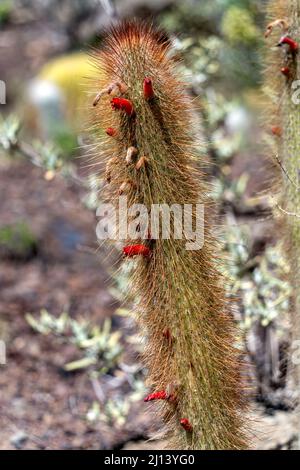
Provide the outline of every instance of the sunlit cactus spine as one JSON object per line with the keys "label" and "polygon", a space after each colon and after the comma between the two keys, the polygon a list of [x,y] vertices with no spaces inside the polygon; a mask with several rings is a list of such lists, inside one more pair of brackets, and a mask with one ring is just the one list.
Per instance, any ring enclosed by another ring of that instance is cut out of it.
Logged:
{"label": "sunlit cactus spine", "polygon": [[94,151],[95,164],[105,162],[108,199],[118,205],[120,195],[128,197],[128,208],[134,203],[143,204],[150,213],[152,204],[205,204],[205,241],[202,249],[186,250],[186,239],[175,239],[171,232],[171,239],[151,239],[151,229],[138,240],[126,240],[123,249],[124,263],[133,263],[134,270],[130,281],[133,295],[137,300],[137,313],[142,332],[146,340],[144,359],[148,372],[148,382],[151,392],[145,399],[145,407],[151,401],[163,423],[170,447],[180,449],[242,449],[246,447],[243,414],[245,399],[240,370],[240,352],[235,348],[236,332],[233,317],[224,295],[224,281],[218,270],[218,247],[211,234],[210,223],[210,203],[206,196],[207,190],[203,175],[196,168],[197,141],[195,132],[192,103],[178,74],[170,43],[164,35],[148,25],[135,22],[125,22],[111,30],[100,50],[94,53],[94,63],[101,71],[100,79],[95,81],[94,128],[100,135]]}
{"label": "sunlit cactus spine", "polygon": [[[265,86],[272,98],[272,104],[268,112],[270,128],[276,142],[276,160],[282,170],[279,183],[279,199],[276,204],[277,212],[281,218],[286,245],[291,267],[291,281],[293,288],[292,317],[292,342],[291,357],[292,359],[295,345],[299,348],[300,333],[300,98],[299,90],[300,86],[300,53],[299,49],[300,39],[300,0],[271,0],[268,5],[268,23],[265,35],[268,49],[267,56],[267,65],[265,73]],[[298,405],[300,405],[299,399],[300,383],[300,368],[291,360],[290,363],[295,389],[298,395]],[[298,408],[298,428],[300,437],[300,414]],[[298,345],[293,341],[298,341]]]}

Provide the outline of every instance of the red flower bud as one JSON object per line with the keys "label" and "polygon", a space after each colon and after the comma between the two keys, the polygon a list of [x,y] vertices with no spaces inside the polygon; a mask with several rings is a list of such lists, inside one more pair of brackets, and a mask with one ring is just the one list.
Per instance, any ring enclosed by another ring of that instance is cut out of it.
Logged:
{"label": "red flower bud", "polygon": [[154,92],[153,88],[152,79],[148,77],[144,78],[143,87],[144,96],[146,100],[150,100],[154,98]]}
{"label": "red flower bud", "polygon": [[284,76],[289,77],[290,75],[290,69],[287,67],[283,67],[281,70],[281,72]]}
{"label": "red flower bud", "polygon": [[166,392],[164,391],[158,391],[160,392],[155,392],[151,394],[144,398],[144,402],[148,402],[150,401],[162,399],[160,400],[166,400],[168,398]]}
{"label": "red flower bud", "polygon": [[151,250],[147,247],[145,245],[139,244],[137,245],[130,245],[123,248],[123,253],[125,257],[133,257],[137,255],[140,255],[146,258],[149,258],[151,254]]}
{"label": "red flower bud", "polygon": [[282,136],[282,128],[279,126],[273,126],[271,129],[273,135],[280,137]]}
{"label": "red flower bud", "polygon": [[278,44],[279,47],[285,44],[289,46],[291,51],[293,52],[297,52],[299,48],[299,47],[298,43],[291,38],[287,36],[283,36],[280,40]]}
{"label": "red flower bud", "polygon": [[110,127],[106,129],[106,134],[112,137],[116,136],[117,134],[117,130],[113,128]]}
{"label": "red flower bud", "polygon": [[111,100],[112,109],[117,110],[121,110],[125,112],[128,116],[130,116],[134,115],[134,111],[132,103],[128,100],[124,98],[120,98],[116,97]]}
{"label": "red flower bud", "polygon": [[165,339],[166,338],[170,343],[172,340],[173,339],[170,331],[169,328],[165,328],[163,331],[163,333],[162,333]]}
{"label": "red flower bud", "polygon": [[193,429],[191,424],[188,419],[184,418],[180,420],[180,423],[184,430],[188,432],[192,432]]}

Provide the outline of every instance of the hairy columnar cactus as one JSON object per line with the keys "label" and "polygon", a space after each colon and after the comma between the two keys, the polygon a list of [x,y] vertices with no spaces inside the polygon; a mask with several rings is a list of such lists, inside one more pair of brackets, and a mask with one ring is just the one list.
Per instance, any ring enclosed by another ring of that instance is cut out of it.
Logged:
{"label": "hairy columnar cactus", "polygon": [[[292,329],[293,340],[300,341],[300,172],[300,102],[299,97],[300,63],[299,47],[300,41],[300,0],[270,0],[268,7],[269,22],[266,33],[268,49],[265,82],[266,88],[271,91],[272,101],[272,106],[269,112],[272,121],[269,123],[277,143],[276,149],[278,162],[282,168],[280,186],[280,202],[277,206],[282,217],[286,241],[291,263],[291,281],[293,286]],[[300,388],[300,365],[294,367],[291,363],[296,390],[299,395]],[[298,424],[300,430],[300,418]]]}
{"label": "hairy columnar cactus", "polygon": [[151,239],[151,231],[137,241],[127,239],[123,249],[124,262],[133,264],[134,268],[131,281],[137,304],[139,322],[146,339],[145,361],[152,393],[145,398],[145,402],[153,402],[164,422],[171,447],[179,449],[241,449],[245,447],[242,413],[245,401],[241,378],[239,354],[235,347],[236,333],[232,315],[224,297],[224,282],[217,268],[218,251],[209,226],[210,205],[205,194],[207,190],[203,175],[195,168],[197,142],[195,137],[193,107],[176,70],[176,61],[171,58],[171,45],[164,35],[148,25],[130,22],[123,23],[111,31],[100,51],[94,53],[95,64],[102,70],[102,77],[95,83],[97,96],[95,100],[94,120],[96,129],[102,129],[95,155],[97,161],[107,160],[106,174],[108,198],[118,206],[120,194],[127,195],[129,208],[133,203],[143,204],[150,211],[153,204],[191,204],[194,208],[198,202],[205,204],[205,240],[203,249],[187,251],[185,239],[180,240],[171,235],[170,239]]}

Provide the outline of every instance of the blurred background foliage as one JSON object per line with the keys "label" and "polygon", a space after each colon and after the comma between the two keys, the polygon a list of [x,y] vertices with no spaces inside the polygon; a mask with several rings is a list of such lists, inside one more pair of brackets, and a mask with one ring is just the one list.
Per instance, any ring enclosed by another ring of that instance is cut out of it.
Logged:
{"label": "blurred background foliage", "polygon": [[[266,192],[272,171],[266,162],[266,150],[262,143],[265,131],[257,117],[263,110],[260,56],[263,44],[264,3],[258,0],[185,0],[124,0],[120,1],[76,0],[3,0],[0,5],[0,68],[7,85],[7,105],[0,107],[0,169],[3,173],[3,184],[10,184],[8,176],[31,164],[39,169],[41,179],[51,186],[53,195],[63,185],[79,197],[82,209],[76,209],[76,217],[86,231],[85,211],[92,212],[90,231],[96,227],[95,210],[100,200],[102,183],[94,166],[86,159],[91,141],[87,131],[93,97],[88,94],[88,78],[96,75],[86,51],[101,44],[104,29],[119,18],[152,17],[154,23],[164,28],[173,40],[175,50],[183,59],[180,66],[199,110],[202,144],[199,148],[199,165],[206,166],[202,156],[207,153],[210,164],[207,169],[211,185],[211,194],[218,207],[217,220],[224,249],[228,296],[234,300],[236,320],[241,327],[240,344],[247,352],[256,386],[256,396],[267,408],[288,409],[286,374],[287,348],[289,341],[289,319],[290,287],[287,281],[288,266],[271,217],[272,207]],[[110,312],[105,314],[100,309],[95,317],[85,310],[75,318],[63,305],[53,313],[49,307],[33,300],[29,306],[19,312],[31,334],[35,332],[43,337],[52,335],[56,349],[68,344],[74,347],[72,359],[66,358],[61,367],[71,375],[86,370],[94,395],[84,413],[86,421],[125,429],[130,419],[130,410],[141,414],[140,407],[145,389],[143,373],[138,358],[142,347],[135,334],[133,316],[134,300],[124,303],[126,288],[126,272],[114,274],[118,261],[91,242],[92,247],[84,247],[89,257],[96,258],[100,270],[106,270],[115,278],[111,290],[106,283],[98,286],[110,296]],[[19,208],[8,215],[0,205],[3,216],[0,221],[0,260],[28,263],[35,257],[47,266],[48,260],[43,258],[43,236],[39,223],[34,223]],[[65,203],[54,197],[43,210],[50,219],[53,206]],[[65,222],[59,221],[57,238],[65,237]],[[31,187],[31,174],[29,170],[27,186]],[[44,220],[38,211],[34,217]],[[84,264],[80,275],[86,276]],[[85,293],[92,299],[87,286]],[[70,262],[63,255],[64,263]],[[83,249],[75,244],[75,250]]]}

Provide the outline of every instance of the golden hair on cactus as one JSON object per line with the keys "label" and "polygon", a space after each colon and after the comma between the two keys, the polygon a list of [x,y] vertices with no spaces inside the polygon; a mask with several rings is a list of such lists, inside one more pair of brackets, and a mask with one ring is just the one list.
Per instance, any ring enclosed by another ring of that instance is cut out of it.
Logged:
{"label": "golden hair on cactus", "polygon": [[236,333],[233,317],[224,295],[224,281],[218,270],[218,247],[212,236],[209,220],[211,207],[203,174],[196,169],[197,144],[193,104],[178,74],[176,61],[172,57],[172,47],[166,36],[145,23],[125,22],[112,29],[104,42],[102,49],[94,53],[95,65],[101,68],[101,75],[95,86],[94,128],[102,130],[95,153],[95,160],[107,162],[108,199],[118,205],[120,192],[127,195],[129,206],[134,203],[143,204],[150,213],[153,204],[180,204],[205,204],[204,247],[197,250],[186,250],[186,239],[177,239],[172,233],[170,239],[152,239],[151,232],[137,241],[128,239],[123,247],[124,263],[131,263],[135,260],[133,273],[130,282],[138,302],[137,309],[139,323],[146,340],[144,359],[148,372],[148,382],[152,393],[145,398],[145,402],[151,401],[163,420],[171,447],[179,449],[242,449],[246,447],[242,416],[245,404],[245,399],[240,370],[240,354],[235,347]]}

